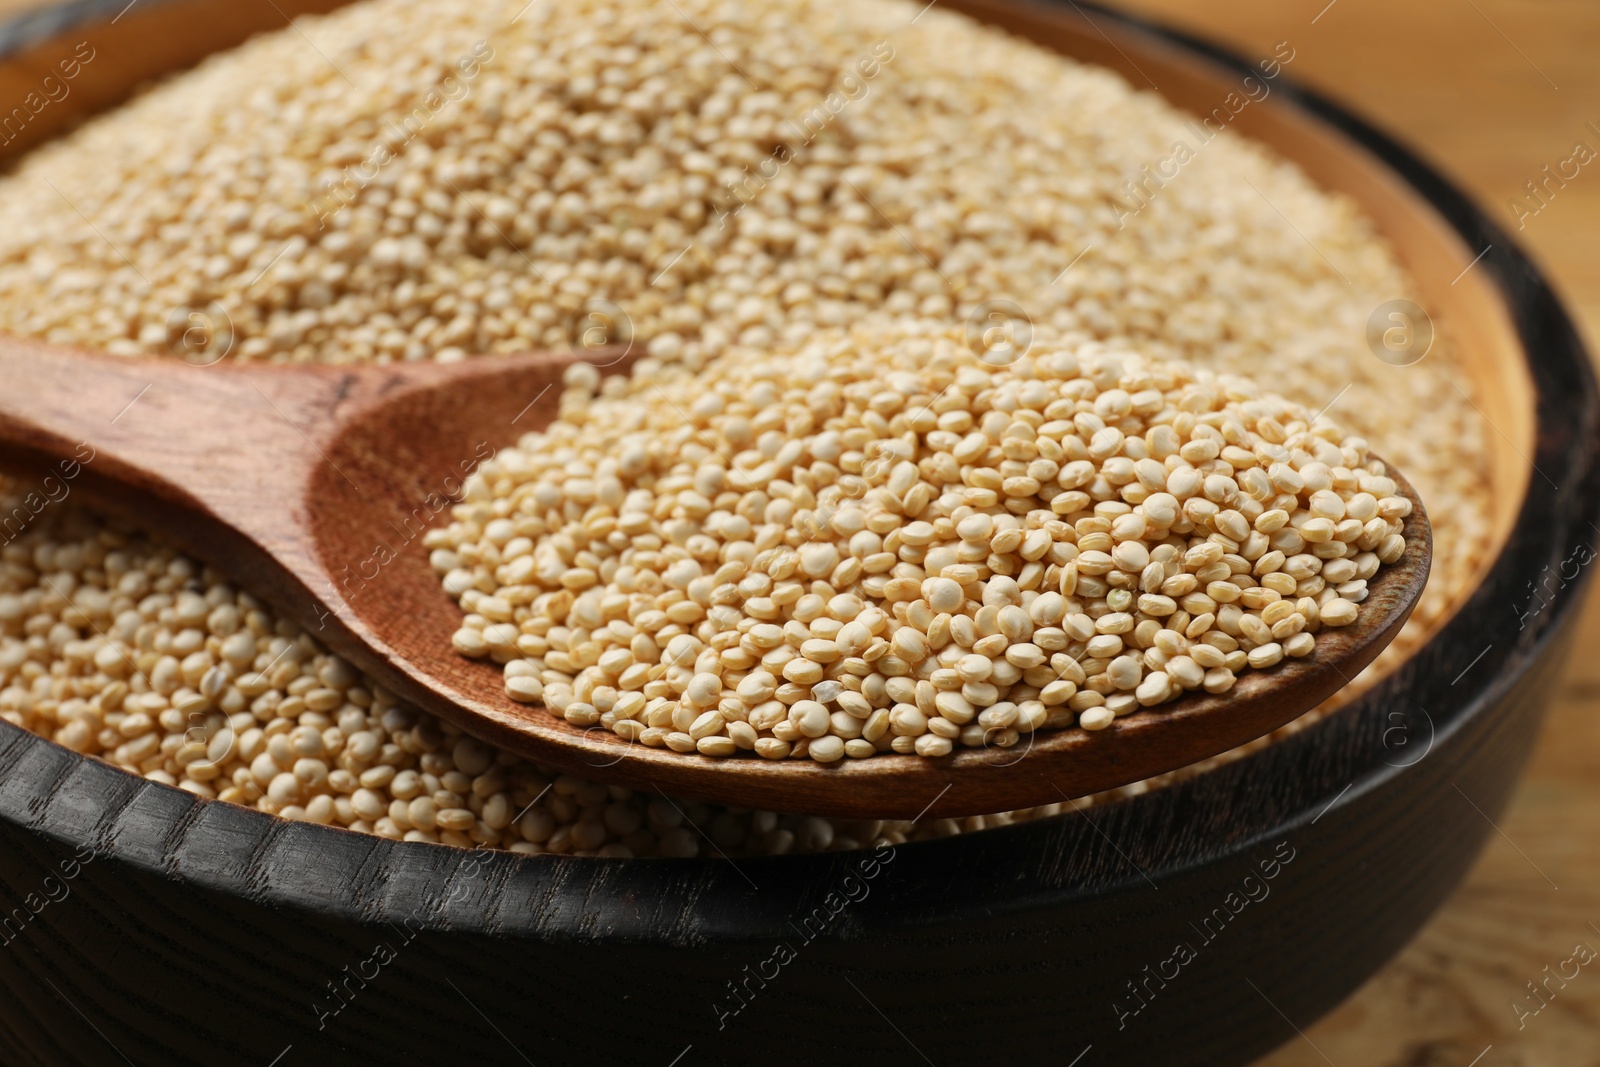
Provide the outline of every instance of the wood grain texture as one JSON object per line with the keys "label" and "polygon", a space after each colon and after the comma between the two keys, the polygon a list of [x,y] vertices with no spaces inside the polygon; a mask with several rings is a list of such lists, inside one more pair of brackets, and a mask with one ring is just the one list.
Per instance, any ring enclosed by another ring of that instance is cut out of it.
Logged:
{"label": "wood grain texture", "polygon": [[[557,414],[561,375],[578,356],[550,353],[470,361],[361,367],[191,366],[179,360],[134,361],[31,342],[0,341],[0,458],[17,467],[79,465],[86,497],[236,577],[401,698],[513,752],[593,779],[751,808],[864,818],[951,817],[1038,807],[1154,777],[1229,751],[1298,718],[1343,688],[1397,636],[1426,585],[1433,548],[1425,507],[1400,471],[1390,473],[1413,507],[1405,523],[1406,556],[1374,575],[1355,624],[1320,632],[1313,655],[1247,673],[1225,694],[1194,693],[1118,720],[1102,731],[1056,730],[1033,734],[1020,747],[964,749],[941,760],[893,754],[826,765],[804,758],[770,762],[753,754],[717,759],[628,743],[604,727],[575,727],[542,707],[512,702],[496,664],[462,658],[450,645],[462,618],[427,561],[421,537],[441,524],[471,471],[524,433],[545,428]],[[626,373],[630,352],[610,350],[584,358],[611,373]]]}
{"label": "wood grain texture", "polygon": [[[1503,552],[1472,599],[1417,656],[1339,714],[1243,760],[1176,786],[1102,809],[883,852],[766,859],[614,862],[469,853],[292,824],[138,780],[7,726],[0,733],[0,1062],[19,1065],[236,1062],[269,1064],[508,1063],[933,1063],[1240,1064],[1287,1040],[1345,996],[1413,934],[1464,874],[1501,813],[1555,682],[1581,588],[1562,588],[1523,630],[1505,612],[1544,567],[1558,567],[1595,519],[1600,493],[1600,410],[1592,373],[1560,304],[1497,227],[1406,153],[1312,98],[1301,106],[1376,151],[1433,205],[1457,248],[1500,246],[1460,283],[1536,356],[1506,370],[1508,396],[1520,379],[1538,423],[1507,427],[1507,442],[1560,481],[1534,478],[1512,501]],[[1097,12],[1094,23],[1141,57],[1149,44]],[[165,2],[190,18],[198,0],[140,0],[141,17],[158,20]],[[1162,980],[1180,942],[1194,955]],[[1386,186],[1377,167],[1364,192],[1381,200]],[[217,37],[227,9],[219,3],[204,33]],[[75,849],[95,850],[62,881]],[[372,973],[377,942],[394,954]],[[330,985],[348,981],[338,1014]],[[772,971],[780,942],[795,954]]]}
{"label": "wood grain texture", "polygon": [[[1600,329],[1600,258],[1593,239],[1600,226],[1600,178],[1586,169],[1521,226],[1507,202],[1565,158],[1579,139],[1600,150],[1600,139],[1585,124],[1600,119],[1600,69],[1593,63],[1600,9],[1577,1],[1531,4],[1508,0],[1475,0],[1477,9],[1457,0],[1341,0],[1312,25],[1327,0],[1266,5],[1245,0],[1127,0],[1118,5],[1219,40],[1246,54],[1260,54],[1282,39],[1295,42],[1294,75],[1380,122],[1447,169],[1546,266],[1590,338]],[[1533,1008],[1526,986],[1569,957],[1578,940],[1600,949],[1600,844],[1600,658],[1600,598],[1588,596],[1571,660],[1528,770],[1470,878],[1409,947],[1325,1020],[1308,1027],[1258,1067],[1348,1067],[1463,1067],[1482,1054],[1478,1067],[1597,1067],[1600,1063],[1600,975],[1588,966],[1522,1026],[1512,1004]],[[1506,606],[1508,631],[1517,626]]]}

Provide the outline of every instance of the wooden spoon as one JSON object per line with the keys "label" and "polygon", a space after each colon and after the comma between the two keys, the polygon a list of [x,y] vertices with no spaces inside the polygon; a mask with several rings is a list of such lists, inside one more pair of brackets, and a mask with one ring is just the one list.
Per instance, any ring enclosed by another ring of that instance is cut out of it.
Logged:
{"label": "wooden spoon", "polygon": [[[1357,624],[1319,633],[1314,655],[1243,675],[1224,696],[1194,695],[1120,719],[1098,733],[1075,729],[1040,732],[1010,748],[962,749],[940,760],[889,754],[823,766],[810,760],[712,759],[627,743],[601,726],[581,730],[543,709],[508,699],[499,666],[462,659],[450,645],[462,615],[427,562],[420,535],[444,520],[466,472],[520,435],[546,426],[556,413],[562,371],[576,356],[549,354],[390,366],[192,366],[178,360],[124,359],[6,338],[0,342],[0,453],[11,468],[31,470],[39,504],[77,492],[226,571],[400,697],[498,745],[588,778],[750,808],[869,818],[969,815],[1059,802],[1150,777],[1232,749],[1291,721],[1344,686],[1398,633],[1424,586],[1432,553],[1428,522],[1413,489],[1394,474],[1414,508],[1407,524],[1408,554],[1372,579]],[[615,374],[631,365],[629,354],[610,350],[581,356]]]}

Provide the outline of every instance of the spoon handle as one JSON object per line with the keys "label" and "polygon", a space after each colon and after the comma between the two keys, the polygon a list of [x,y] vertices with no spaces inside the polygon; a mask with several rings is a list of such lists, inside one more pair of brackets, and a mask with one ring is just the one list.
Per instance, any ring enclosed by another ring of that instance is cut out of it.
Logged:
{"label": "spoon handle", "polygon": [[[430,450],[465,448],[459,474],[488,456],[487,446],[433,441],[429,405],[478,394],[492,410],[526,401],[495,387],[519,363],[546,365],[552,381],[569,359],[549,356],[475,361],[452,365],[430,363],[364,367],[215,365],[199,367],[177,360],[120,358],[19,339],[0,337],[0,463],[21,475],[22,509],[0,514],[0,543],[8,542],[72,493],[161,536],[182,551],[215,564],[348,656],[382,672],[387,651],[352,609],[337,576],[351,567],[318,545],[317,525],[334,521],[318,503],[324,497],[382,493],[391,490],[365,469],[364,456],[378,450],[427,465]],[[374,412],[385,417],[385,438],[352,452],[345,432]],[[408,521],[414,501],[396,500],[396,521]],[[484,389],[436,390],[440,385],[473,383]],[[446,480],[439,487],[448,496],[461,482]]]}
{"label": "spoon handle", "polygon": [[[572,353],[535,353],[445,364],[431,362],[359,367],[223,364],[201,367],[170,359],[128,359],[0,336],[0,466],[22,475],[23,508],[0,516],[0,546],[73,493],[160,536],[185,553],[215,565],[404,700],[441,714],[472,719],[437,688],[436,676],[464,669],[447,647],[453,612],[420,547],[423,531],[441,521],[477,465],[524,432],[544,426],[555,413],[562,371],[574,361]],[[628,351],[598,350],[583,358],[617,371],[628,365]]]}
{"label": "spoon handle", "polygon": [[21,474],[22,508],[0,516],[0,536],[8,540],[50,508],[78,492],[98,506],[162,536],[183,551],[223,567],[304,622],[325,618],[342,607],[308,534],[307,488],[342,418],[379,390],[395,388],[394,376],[323,367],[194,366],[175,360],[117,358],[9,338],[0,343],[0,459]]}
{"label": "spoon handle", "polygon": [[343,391],[337,376],[292,373],[267,375],[240,368],[198,367],[171,360],[134,360],[72,351],[8,337],[0,341],[0,454],[11,469],[26,473],[19,488],[51,503],[81,490],[96,503],[174,539],[185,549],[197,549],[228,533],[277,552],[291,530],[308,465],[317,458],[317,445]]}

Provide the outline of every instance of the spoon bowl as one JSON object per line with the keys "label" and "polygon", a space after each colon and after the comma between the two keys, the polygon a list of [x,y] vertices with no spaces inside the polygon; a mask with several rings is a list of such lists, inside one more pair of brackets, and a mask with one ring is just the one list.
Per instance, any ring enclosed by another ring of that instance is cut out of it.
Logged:
{"label": "spoon bowl", "polygon": [[942,759],[889,755],[825,765],[806,759],[710,758],[630,743],[600,726],[580,729],[544,708],[510,700],[498,665],[462,658],[450,645],[462,613],[445,593],[421,543],[424,531],[445,521],[466,476],[493,453],[556,417],[564,369],[580,357],[609,373],[626,373],[634,354],[614,349],[382,366],[192,366],[180,360],[131,360],[8,338],[0,342],[0,456],[10,465],[50,472],[103,507],[167,538],[180,549],[226,570],[400,698],[499,746],[590,779],[749,808],[864,818],[973,815],[1060,802],[1154,776],[1227,751],[1295,719],[1346,684],[1398,634],[1426,583],[1432,540],[1422,503],[1397,471],[1389,471],[1414,507],[1406,523],[1407,554],[1376,574],[1354,625],[1320,632],[1313,655],[1243,674],[1226,695],[1192,694],[1120,719],[1098,732],[1072,728],[1026,735],[1013,746],[961,749]]}

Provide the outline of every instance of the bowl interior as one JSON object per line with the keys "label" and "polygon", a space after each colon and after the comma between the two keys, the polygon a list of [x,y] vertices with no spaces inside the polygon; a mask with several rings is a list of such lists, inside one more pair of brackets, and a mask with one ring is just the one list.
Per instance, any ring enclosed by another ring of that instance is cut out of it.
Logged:
{"label": "bowl interior", "polygon": [[[1365,212],[1392,247],[1464,375],[1474,384],[1475,404],[1487,422],[1491,511],[1489,547],[1457,602],[1433,620],[1433,630],[1444,625],[1499,555],[1520,512],[1530,477],[1535,427],[1534,386],[1506,299],[1484,269],[1471,269],[1482,248],[1469,248],[1444,217],[1387,165],[1332,126],[1309,120],[1305,111],[1286,102],[1294,91],[1283,85],[1262,103],[1239,112],[1230,125],[1298,165],[1322,188],[1348,196]],[[83,65],[67,96],[27,118],[0,148],[0,167],[93,114],[117,104],[141,86],[261,32],[284,27],[287,18],[342,7],[341,0],[244,0],[227,6],[203,0],[149,0],[124,10],[119,0],[86,0],[34,15],[23,36],[35,42],[0,63],[0,99],[25,99],[54,67],[65,41],[85,41],[102,59]],[[1071,57],[1115,70],[1136,86],[1150,85],[1170,102],[1196,115],[1205,115],[1240,87],[1240,74],[1171,43],[1086,12],[1083,7],[1001,0],[947,0],[946,5]],[[79,26],[77,21],[103,11],[105,17]]]}

